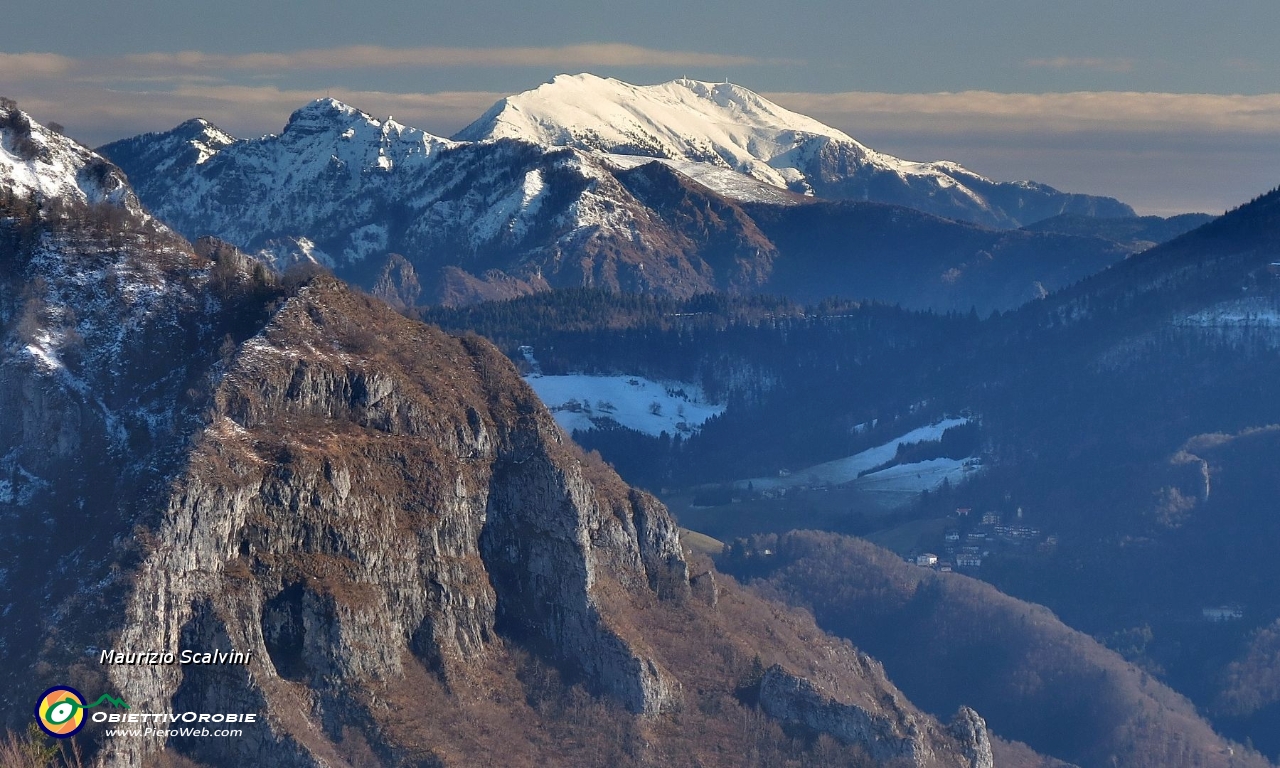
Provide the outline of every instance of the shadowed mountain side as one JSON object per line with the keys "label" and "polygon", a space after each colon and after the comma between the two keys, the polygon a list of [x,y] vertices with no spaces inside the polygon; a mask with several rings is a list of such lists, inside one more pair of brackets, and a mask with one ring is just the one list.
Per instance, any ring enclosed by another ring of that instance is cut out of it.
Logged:
{"label": "shadowed mountain side", "polygon": [[1213,220],[1214,216],[1202,213],[1189,213],[1166,217],[1152,216],[1109,218],[1065,214],[1042,220],[1022,227],[1025,231],[1058,233],[1097,237],[1117,242],[1137,250],[1142,250],[1166,242]]}
{"label": "shadowed mountain side", "polygon": [[924,214],[910,209],[854,202],[818,202],[793,207],[745,205],[755,223],[786,257],[778,260],[768,287],[771,292],[810,302],[835,295],[900,303],[907,308],[987,312],[1015,307],[1075,282],[1122,260],[1128,251],[1114,242],[1067,235],[991,230]]}
{"label": "shadowed mountain side", "polygon": [[[1239,298],[1253,289],[1270,283],[1280,259],[1280,188],[1263,195],[1183,235],[1134,256],[1023,309],[1008,321],[1023,336],[1033,327],[1063,331],[1079,325],[1101,326],[1111,337],[1168,320],[1171,311],[1198,311],[1217,301]],[[1090,334],[1076,334],[1081,338],[1091,339]]]}
{"label": "shadowed mountain side", "polygon": [[799,532],[736,543],[721,559],[724,569],[748,579],[760,593],[811,609],[820,625],[877,654],[897,683],[927,709],[947,712],[962,703],[983,709],[996,733],[1025,742],[1038,751],[1089,768],[1108,766],[1269,766],[1265,758],[1224,741],[1197,714],[1192,704],[1088,637],[1066,627],[1047,609],[1009,597],[987,584],[956,574],[938,573],[906,563],[896,555],[856,539],[813,532]]}

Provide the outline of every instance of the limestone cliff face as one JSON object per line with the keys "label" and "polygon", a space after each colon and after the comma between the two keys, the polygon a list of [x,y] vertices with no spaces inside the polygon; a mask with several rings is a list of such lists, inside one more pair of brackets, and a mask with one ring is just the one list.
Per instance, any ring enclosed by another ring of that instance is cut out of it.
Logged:
{"label": "limestone cliff face", "polygon": [[[307,742],[341,720],[356,691],[401,674],[401,658],[411,653],[456,685],[505,636],[568,668],[589,689],[615,698],[633,713],[657,714],[677,696],[677,687],[656,659],[613,629],[603,589],[654,590],[681,600],[689,587],[675,527],[663,507],[645,494],[591,482],[560,431],[506,359],[480,340],[451,338],[349,293],[333,281],[321,281],[292,298],[261,334],[246,343],[216,392],[214,413],[172,495],[150,551],[138,571],[120,646],[174,651],[191,640],[253,653],[250,674],[237,681],[243,702],[263,701],[272,714],[296,706],[272,678],[301,683],[311,695],[305,732],[283,717],[272,717],[275,745],[253,745],[275,760],[322,761],[325,749]],[[111,678],[126,699],[162,708],[190,684],[176,667],[121,667]],[[112,754],[130,763],[141,758],[132,744],[117,744]],[[183,694],[205,699],[214,692],[197,688]]]}

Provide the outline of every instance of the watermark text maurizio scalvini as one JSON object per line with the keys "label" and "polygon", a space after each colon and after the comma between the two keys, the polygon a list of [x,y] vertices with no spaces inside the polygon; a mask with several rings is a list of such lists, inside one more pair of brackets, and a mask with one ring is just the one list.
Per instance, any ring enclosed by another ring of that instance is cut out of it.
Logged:
{"label": "watermark text maurizio scalvini", "polygon": [[250,663],[252,652],[226,651],[204,651],[182,650],[178,653],[157,651],[139,652],[102,649],[98,663],[107,665],[246,665]]}

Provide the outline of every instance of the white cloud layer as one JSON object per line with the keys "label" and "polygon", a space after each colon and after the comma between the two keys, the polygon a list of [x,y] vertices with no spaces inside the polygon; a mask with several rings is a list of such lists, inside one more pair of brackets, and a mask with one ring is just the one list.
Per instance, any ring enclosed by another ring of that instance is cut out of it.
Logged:
{"label": "white cloud layer", "polygon": [[365,45],[303,50],[285,53],[254,53],[230,55],[190,51],[174,53],[150,53],[125,56],[121,61],[125,64],[147,70],[165,71],[186,70],[205,72],[212,70],[260,71],[264,72],[380,68],[510,67],[677,66],[745,66],[782,63],[778,60],[765,60],[748,56],[682,51],[668,51],[626,44],[600,43],[550,47],[466,48],[448,47],[393,48]]}
{"label": "white cloud layer", "polygon": [[8,53],[0,52],[0,83],[19,82],[30,79],[39,79],[64,76],[73,70],[77,64],[76,60],[61,55],[50,53]]}
{"label": "white cloud layer", "polygon": [[1150,133],[1222,132],[1280,136],[1280,94],[1238,95],[1117,92],[1081,92],[1036,94],[969,91],[953,93],[902,94],[855,92],[826,94],[804,93],[774,93],[765,95],[783,105],[838,125],[854,120],[869,124],[889,123],[907,131],[949,132],[955,131],[1080,133],[1096,131]]}

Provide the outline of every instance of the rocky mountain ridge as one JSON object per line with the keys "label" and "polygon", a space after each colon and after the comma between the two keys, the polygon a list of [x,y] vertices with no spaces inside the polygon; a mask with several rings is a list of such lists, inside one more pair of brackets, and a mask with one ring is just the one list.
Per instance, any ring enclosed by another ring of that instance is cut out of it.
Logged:
{"label": "rocky mountain ridge", "polygon": [[[416,284],[417,302],[455,304],[521,295],[553,287],[586,286],[686,297],[705,292],[782,292],[807,300],[835,293],[931,309],[1007,309],[1123,258],[1127,250],[1100,239],[991,230],[906,209],[870,203],[821,201],[777,189],[762,202],[748,203],[720,193],[719,180],[658,163],[618,163],[615,155],[508,139],[470,143],[452,142],[369,116],[333,100],[319,100],[296,112],[280,135],[240,141],[196,120],[165,134],[153,134],[111,144],[103,151],[123,167],[157,215],[187,237],[215,235],[277,266],[313,261],[366,288],[380,286],[393,253],[413,267],[410,276],[397,261],[396,273]],[[811,247],[785,248],[780,243],[802,232],[787,224],[801,209],[846,222],[819,260]],[[976,264],[983,280],[960,280],[958,276]],[[758,220],[784,222],[767,235]]]}
{"label": "rocky mountain ridge", "polygon": [[548,279],[637,290],[653,289],[677,293],[711,289],[714,284],[696,254],[686,254],[672,243],[673,232],[630,196],[600,163],[575,150],[541,148],[514,141],[485,145],[454,143],[366,115],[333,100],[318,100],[294,113],[281,135],[229,143],[209,157],[191,148],[214,145],[220,132],[208,125],[194,138],[187,128],[112,144],[103,150],[127,169],[143,197],[175,229],[193,236],[210,233],[260,255],[278,267],[297,260],[314,260],[358,282],[370,282],[390,251],[409,255],[425,278],[435,283],[443,266],[456,266],[490,284],[508,277],[535,289]]}

